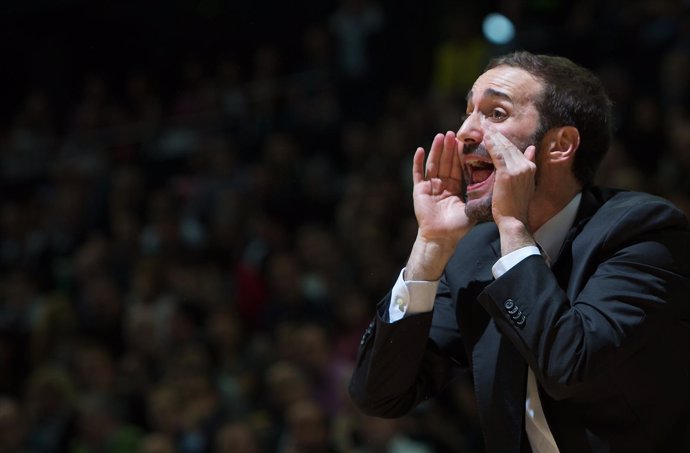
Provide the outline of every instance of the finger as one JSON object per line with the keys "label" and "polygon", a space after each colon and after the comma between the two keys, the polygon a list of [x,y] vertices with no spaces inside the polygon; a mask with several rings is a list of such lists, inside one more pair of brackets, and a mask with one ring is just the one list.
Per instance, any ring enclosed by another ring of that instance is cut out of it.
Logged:
{"label": "finger", "polygon": [[484,139],[485,146],[491,157],[495,167],[498,168],[502,168],[508,165],[515,165],[524,161],[526,157],[523,153],[523,151],[519,149],[501,133],[497,131],[492,130],[485,133]]}
{"label": "finger", "polygon": [[438,177],[438,172],[440,164],[441,157],[443,153],[443,149],[444,135],[440,133],[434,137],[429,154],[426,165],[426,179]]}
{"label": "finger", "polygon": [[463,144],[456,136],[455,142],[455,146],[453,154],[452,167],[450,177],[461,182],[462,184],[462,174],[461,161],[460,157],[462,154]]}
{"label": "finger", "polygon": [[523,151],[518,148],[500,132],[494,130],[492,137],[495,141],[496,145],[504,149],[504,157],[506,161],[522,160],[524,155]]}
{"label": "finger", "polygon": [[506,168],[505,156],[503,151],[504,147],[500,146],[498,142],[494,131],[487,130],[484,134],[483,141],[484,147],[488,152],[491,159],[496,170],[500,170]]}
{"label": "finger", "polygon": [[525,150],[524,155],[528,160],[534,163],[536,163],[535,158],[536,160],[536,146],[532,145],[531,145]]}
{"label": "finger", "polygon": [[418,147],[415,152],[413,159],[412,174],[413,179],[413,183],[416,184],[423,181],[425,177],[424,172],[424,163],[425,153],[424,148]]}
{"label": "finger", "polygon": [[453,156],[455,152],[457,145],[456,137],[454,132],[448,131],[444,137],[443,148],[443,152],[441,157],[439,170],[437,175],[442,178],[448,178],[451,173],[453,165]]}

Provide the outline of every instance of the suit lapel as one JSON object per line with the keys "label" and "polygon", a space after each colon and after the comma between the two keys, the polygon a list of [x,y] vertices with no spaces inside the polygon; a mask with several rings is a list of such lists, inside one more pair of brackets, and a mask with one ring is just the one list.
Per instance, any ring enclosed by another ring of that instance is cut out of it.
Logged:
{"label": "suit lapel", "polygon": [[[525,440],[524,423],[527,374],[527,365],[520,353],[500,332],[491,318],[472,349],[472,357],[475,391],[484,434],[486,452],[511,452],[518,453]],[[581,201],[574,223],[567,235],[558,258],[552,269],[562,287],[566,290],[572,265],[572,245],[574,240],[601,204],[599,191],[584,189]],[[477,273],[474,277],[478,281],[491,281],[490,268],[500,256],[500,241],[497,230],[491,243],[490,252],[486,253],[477,268]]]}
{"label": "suit lapel", "polygon": [[[485,452],[518,453],[522,442],[524,420],[527,366],[524,360],[512,343],[499,332],[493,320],[489,318],[483,331],[478,337],[472,351],[473,372],[475,391],[484,434]],[[475,268],[474,280],[487,283],[493,280],[490,269],[500,256],[500,241],[496,230],[495,237],[491,240],[489,250],[481,257]],[[487,315],[480,305],[475,302],[473,307]],[[479,319],[479,314],[472,319]]]}
{"label": "suit lapel", "polygon": [[567,292],[569,297],[573,296],[567,291],[571,284],[573,255],[572,254],[573,242],[591,218],[603,204],[597,189],[583,189],[581,201],[573,225],[568,232],[562,246],[557,260],[551,267],[560,287]]}
{"label": "suit lapel", "polygon": [[484,434],[485,452],[510,452],[519,453],[522,441],[525,406],[527,364],[512,343],[498,331],[493,321],[491,320],[473,351],[473,371],[477,401]]}
{"label": "suit lapel", "polygon": [[[557,260],[551,268],[560,286],[566,293],[569,299],[573,300],[581,289],[580,279],[582,274],[581,270],[573,267],[573,253],[577,246],[576,240],[587,224],[608,197],[596,189],[584,189],[580,206],[572,227],[566,236]],[[538,384],[538,389],[543,409],[547,417],[550,428],[554,435],[559,432],[570,440],[570,447],[576,451],[585,451],[588,447],[588,441],[581,438],[581,433],[573,433],[572,425],[565,415],[553,409],[554,401],[544,390],[542,386]]]}

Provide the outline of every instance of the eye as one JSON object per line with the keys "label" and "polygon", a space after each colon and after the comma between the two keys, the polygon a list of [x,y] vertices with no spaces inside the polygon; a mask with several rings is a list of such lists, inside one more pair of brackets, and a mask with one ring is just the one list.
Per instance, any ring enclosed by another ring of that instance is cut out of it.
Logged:
{"label": "eye", "polygon": [[506,112],[501,109],[495,109],[491,110],[487,118],[498,121],[505,119],[508,116]]}

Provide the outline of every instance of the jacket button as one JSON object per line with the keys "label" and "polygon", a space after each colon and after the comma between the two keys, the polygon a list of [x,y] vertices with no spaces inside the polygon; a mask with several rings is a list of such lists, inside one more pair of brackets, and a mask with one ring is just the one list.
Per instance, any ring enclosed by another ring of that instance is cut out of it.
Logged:
{"label": "jacket button", "polygon": [[523,316],[522,312],[518,310],[517,313],[513,314],[511,314],[511,317],[512,319],[517,321],[518,320]]}
{"label": "jacket button", "polygon": [[507,312],[511,315],[513,315],[519,311],[518,307],[514,305],[512,309],[508,309]]}
{"label": "jacket button", "polygon": [[519,327],[521,327],[525,325],[526,321],[526,317],[523,315],[519,318],[521,319],[516,320],[515,324]]}
{"label": "jacket button", "polygon": [[504,307],[508,310],[512,309],[515,305],[512,299],[507,299],[504,303]]}

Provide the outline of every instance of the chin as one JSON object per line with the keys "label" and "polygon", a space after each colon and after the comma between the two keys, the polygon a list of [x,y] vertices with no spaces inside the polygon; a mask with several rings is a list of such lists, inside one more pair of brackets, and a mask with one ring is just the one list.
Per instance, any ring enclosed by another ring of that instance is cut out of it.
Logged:
{"label": "chin", "polygon": [[465,207],[465,213],[469,219],[479,222],[484,222],[493,221],[492,212],[492,199],[490,194],[482,198],[467,200]]}

